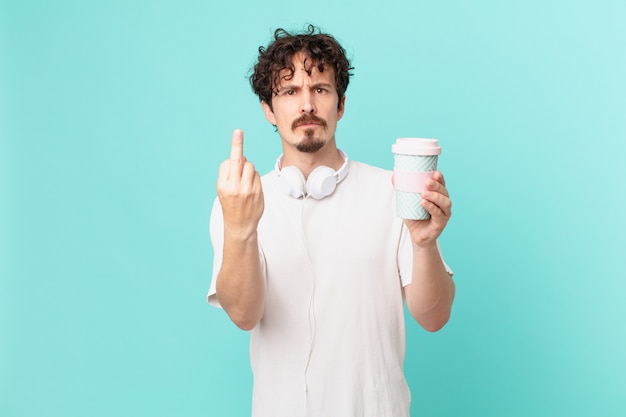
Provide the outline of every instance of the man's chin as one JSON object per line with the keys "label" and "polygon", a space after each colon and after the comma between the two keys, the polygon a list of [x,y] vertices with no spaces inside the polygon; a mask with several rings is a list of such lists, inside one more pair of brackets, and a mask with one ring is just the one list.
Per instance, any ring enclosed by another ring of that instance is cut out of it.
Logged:
{"label": "man's chin", "polygon": [[314,153],[318,151],[323,148],[325,142],[321,141],[314,141],[306,140],[296,145],[296,149],[301,152],[306,153]]}
{"label": "man's chin", "polygon": [[300,152],[307,153],[314,153],[318,151],[325,145],[325,141],[321,139],[314,137],[315,133],[313,129],[306,129],[304,133],[304,137],[301,142],[296,145],[296,150],[297,148]]}

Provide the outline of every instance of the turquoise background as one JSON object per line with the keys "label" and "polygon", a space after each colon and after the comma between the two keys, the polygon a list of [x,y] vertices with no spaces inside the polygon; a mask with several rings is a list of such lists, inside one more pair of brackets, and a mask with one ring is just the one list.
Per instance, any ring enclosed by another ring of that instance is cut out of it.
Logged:
{"label": "turquoise background", "polygon": [[392,166],[391,144],[399,136],[438,137],[443,147],[440,163],[454,201],[454,216],[440,241],[447,261],[456,272],[457,297],[450,323],[439,333],[429,334],[413,323],[408,328],[406,371],[413,393],[413,416],[626,416],[626,286],[622,266],[626,245],[625,199],[626,191],[626,4],[622,1],[318,1],[313,3],[232,1],[0,1],[0,416],[248,416],[251,390],[247,334],[235,328],[223,312],[206,305],[212,258],[207,225],[220,161],[228,156],[230,133],[237,126],[246,132],[245,153],[262,174],[270,170],[280,150],[279,137],[265,120],[245,77],[256,58],[258,45],[267,44],[275,27],[300,28],[309,21],[334,34],[345,46],[356,69],[347,92],[346,113],[337,133],[339,145],[354,159],[387,168]]}

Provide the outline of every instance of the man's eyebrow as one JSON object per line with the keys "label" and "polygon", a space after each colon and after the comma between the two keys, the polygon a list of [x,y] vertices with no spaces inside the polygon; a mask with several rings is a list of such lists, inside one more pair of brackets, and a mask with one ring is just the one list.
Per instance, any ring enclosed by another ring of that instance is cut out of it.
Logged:
{"label": "man's eyebrow", "polygon": [[300,87],[295,84],[282,84],[278,86],[277,91],[288,90],[294,90],[300,88]]}
{"label": "man's eyebrow", "polygon": [[312,88],[316,88],[323,87],[328,89],[332,89],[334,87],[332,83],[324,82],[320,82],[312,84]]}

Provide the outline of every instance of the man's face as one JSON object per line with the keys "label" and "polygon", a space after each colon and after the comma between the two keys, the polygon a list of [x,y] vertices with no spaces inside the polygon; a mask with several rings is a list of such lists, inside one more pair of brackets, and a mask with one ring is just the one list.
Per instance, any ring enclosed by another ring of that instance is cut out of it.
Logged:
{"label": "man's face", "polygon": [[[272,110],[266,102],[262,104],[267,120],[276,127],[285,145],[295,147],[298,151],[311,153],[319,150],[334,138],[337,122],[343,116],[345,96],[339,104],[335,83],[334,69],[326,68],[322,73],[314,65],[310,75],[304,69],[304,54],[300,53],[294,56],[293,61],[295,70],[292,79],[286,80],[281,78],[281,83],[277,87],[277,93],[272,100]],[[286,69],[281,75],[289,74]]]}

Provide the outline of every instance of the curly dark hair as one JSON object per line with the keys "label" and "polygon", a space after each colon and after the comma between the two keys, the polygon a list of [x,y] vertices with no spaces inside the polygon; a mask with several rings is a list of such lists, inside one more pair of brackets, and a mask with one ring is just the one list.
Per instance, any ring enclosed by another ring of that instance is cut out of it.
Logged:
{"label": "curly dark hair", "polygon": [[[313,25],[308,25],[306,31],[302,33],[292,34],[281,28],[274,30],[274,40],[267,48],[259,46],[259,55],[257,64],[253,68],[253,72],[250,78],[250,84],[260,100],[266,102],[272,109],[272,98],[277,92],[277,87],[282,79],[288,80],[293,77],[295,69],[292,62],[293,56],[300,52],[304,52],[306,58],[304,63],[306,72],[310,75],[313,68],[317,68],[322,73],[326,67],[334,69],[335,75],[335,82],[340,104],[348,85],[353,68],[348,60],[344,49],[333,36],[323,33]],[[289,71],[281,77],[280,74],[285,69]]]}

